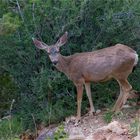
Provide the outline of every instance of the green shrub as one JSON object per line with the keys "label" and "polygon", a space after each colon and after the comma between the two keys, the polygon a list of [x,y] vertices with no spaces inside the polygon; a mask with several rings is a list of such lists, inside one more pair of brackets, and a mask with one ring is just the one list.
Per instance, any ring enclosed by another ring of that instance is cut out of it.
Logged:
{"label": "green shrub", "polygon": [[15,83],[14,84],[14,80],[7,72],[3,72],[1,73],[0,74],[0,118],[4,116],[4,115],[8,115],[9,114],[10,106],[12,102],[13,98],[15,101],[17,98],[17,87]]}
{"label": "green shrub", "polygon": [[22,128],[23,124],[22,120],[21,120],[18,118],[10,118],[8,119],[0,120],[0,139],[3,140],[9,140],[7,139],[11,140],[9,139],[15,140],[19,138],[19,133],[20,135],[22,131],[23,133],[23,126]]}
{"label": "green shrub", "polygon": [[[41,1],[37,0],[23,1],[2,1],[0,4],[0,17],[1,15],[0,23],[3,33],[0,37],[0,62],[1,60],[0,73],[4,69],[7,73],[6,78],[4,72],[0,77],[6,79],[8,76],[8,81],[0,83],[0,86],[5,89],[3,96],[4,100],[8,100],[6,108],[4,104],[2,104],[1,109],[5,115],[9,110],[8,106],[12,98],[16,99],[12,113],[21,116],[23,123],[23,129],[34,128],[32,113],[34,116],[36,121],[42,121],[48,124],[58,122],[62,120],[67,116],[76,114],[76,93],[74,85],[61,73],[55,70],[50,62],[46,53],[35,48],[31,38],[35,37],[45,42],[49,45],[55,43],[58,38],[66,31],[68,31],[68,43],[62,48],[61,53],[64,55],[70,55],[75,53],[95,50],[107,47],[119,43],[125,44],[135,49],[140,55],[140,38],[139,34],[140,24],[140,0],[70,0],[59,0],[61,1],[53,0]],[[108,107],[112,105],[116,99],[116,93],[119,93],[118,84],[113,81],[102,84],[93,84],[92,91],[93,100],[96,108]],[[139,74],[140,76],[140,64],[134,73],[130,76],[129,81],[138,92],[140,89],[139,85],[140,81]],[[88,100],[85,94],[84,94],[82,106],[82,113],[86,113],[86,108],[88,104]],[[14,86],[19,88],[15,90]],[[8,95],[9,99],[5,99]]]}
{"label": "green shrub", "polygon": [[110,123],[112,120],[114,114],[112,113],[114,112],[109,111],[105,113],[103,117],[103,119],[106,121],[104,122]]}

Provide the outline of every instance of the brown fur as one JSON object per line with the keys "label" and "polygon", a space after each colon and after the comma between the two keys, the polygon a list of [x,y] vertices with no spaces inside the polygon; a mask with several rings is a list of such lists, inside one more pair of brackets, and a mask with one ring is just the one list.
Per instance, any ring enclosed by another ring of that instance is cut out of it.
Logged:
{"label": "brown fur", "polygon": [[35,39],[33,40],[35,44],[38,48],[44,49],[48,52],[50,59],[57,69],[62,72],[66,74],[69,79],[72,80],[76,87],[77,91],[77,102],[78,106],[77,111],[77,119],[80,119],[81,115],[81,106],[83,91],[83,85],[85,85],[86,92],[88,97],[91,109],[91,112],[95,112],[95,111],[92,100],[91,95],[90,83],[93,82],[97,83],[98,82],[103,82],[109,80],[113,78],[116,79],[119,84],[120,88],[120,94],[113,109],[113,111],[118,111],[126,101],[132,88],[132,87],[127,80],[127,79],[133,68],[137,63],[138,59],[138,57],[135,51],[129,47],[125,45],[119,44],[117,44],[114,46],[106,48],[91,52],[77,53],[73,55],[67,56],[62,56],[59,52],[59,48],[66,43],[67,39],[67,31],[57,42],[56,44],[49,47],[43,43]]}
{"label": "brown fur", "polygon": [[[96,51],[93,52],[77,53],[73,55],[66,57],[59,55],[59,58],[58,63],[56,66],[57,69],[65,73],[75,84],[79,81],[79,83],[83,82],[82,84],[84,84],[84,82],[90,82],[90,81],[97,82],[103,81],[106,79],[114,78],[116,79],[120,75],[121,78],[123,72],[128,74],[131,73],[132,70],[134,66],[133,66],[135,59],[135,51],[124,45],[118,44],[117,45]],[[83,81],[80,80],[83,79]]]}

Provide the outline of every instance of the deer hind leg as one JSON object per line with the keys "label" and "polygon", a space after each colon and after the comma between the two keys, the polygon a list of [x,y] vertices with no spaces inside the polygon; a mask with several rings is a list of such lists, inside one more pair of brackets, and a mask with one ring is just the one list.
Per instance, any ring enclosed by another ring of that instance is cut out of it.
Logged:
{"label": "deer hind leg", "polygon": [[113,111],[119,111],[122,107],[124,103],[125,105],[125,101],[126,102],[130,92],[132,88],[132,87],[127,80],[128,79],[124,80],[120,79],[122,80],[118,80],[118,81],[120,88],[120,94],[117,100],[113,109]]}
{"label": "deer hind leg", "polygon": [[81,118],[81,105],[83,93],[83,84],[78,84],[77,86],[76,84],[77,94],[77,120],[78,122]]}
{"label": "deer hind leg", "polygon": [[85,83],[86,94],[87,94],[90,105],[90,112],[91,114],[95,112],[95,108],[94,108],[92,99],[91,92],[90,83]]}
{"label": "deer hind leg", "polygon": [[115,111],[119,111],[120,107],[119,107],[122,99],[123,97],[123,91],[121,85],[120,86],[120,93],[118,98],[113,108],[114,113]]}

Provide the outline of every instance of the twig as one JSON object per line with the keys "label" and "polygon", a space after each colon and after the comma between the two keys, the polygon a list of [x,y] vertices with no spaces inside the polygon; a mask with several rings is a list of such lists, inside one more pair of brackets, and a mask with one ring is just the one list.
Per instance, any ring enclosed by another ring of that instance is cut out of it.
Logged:
{"label": "twig", "polygon": [[13,99],[10,106],[10,117],[8,119],[9,123],[9,127],[11,135],[12,137],[12,128],[11,121],[12,111],[13,105],[15,101],[15,99]]}
{"label": "twig", "polygon": [[25,23],[24,16],[21,10],[20,4],[19,4],[18,0],[16,0],[16,2],[20,16],[24,24],[26,30],[30,38],[32,38],[31,34],[30,33],[26,24]]}
{"label": "twig", "polygon": [[38,29],[36,25],[35,14],[34,15],[35,7],[35,3],[33,1],[32,8],[32,17],[35,28],[35,29],[37,32],[37,34],[41,40],[42,42],[42,39],[39,33]]}
{"label": "twig", "polygon": [[32,116],[35,127],[35,135],[37,138],[37,126],[35,122],[35,119],[33,114],[30,115]]}

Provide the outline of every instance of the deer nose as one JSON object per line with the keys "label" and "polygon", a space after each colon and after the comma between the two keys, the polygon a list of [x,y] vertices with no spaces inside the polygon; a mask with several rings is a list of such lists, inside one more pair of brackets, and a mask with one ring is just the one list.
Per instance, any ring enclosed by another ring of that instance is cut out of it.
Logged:
{"label": "deer nose", "polygon": [[51,62],[55,65],[59,62],[57,61],[56,61]]}

